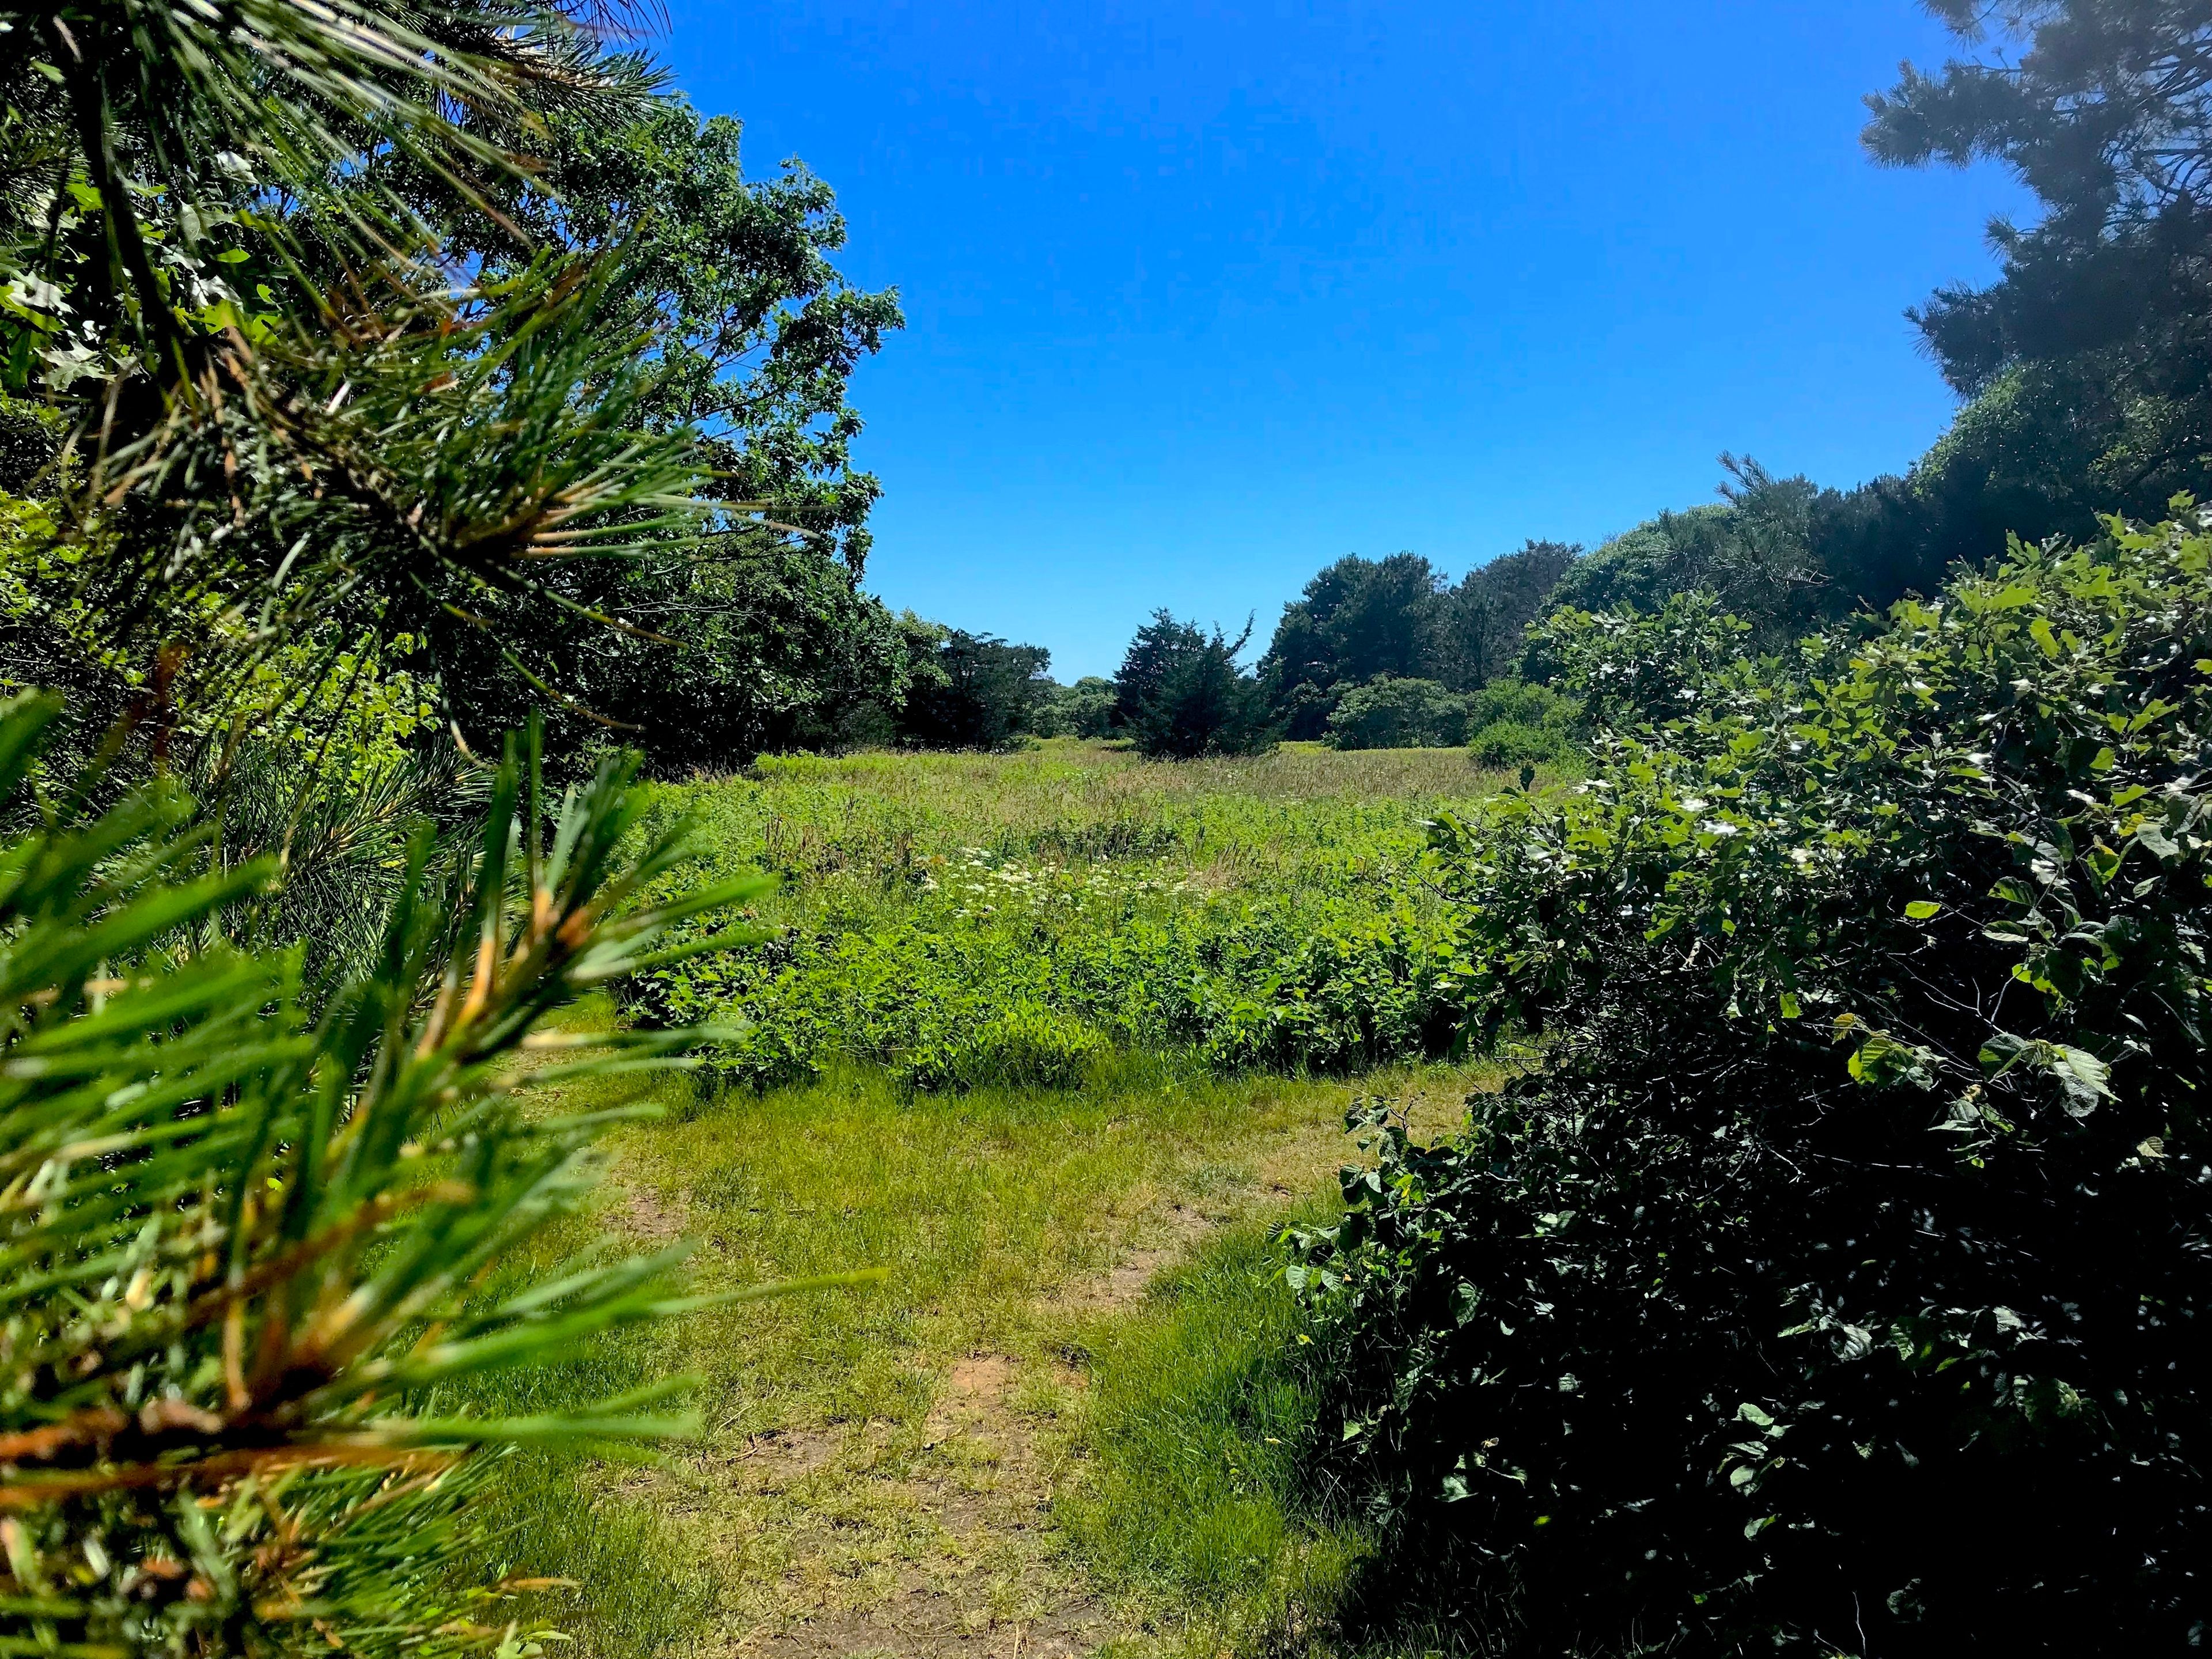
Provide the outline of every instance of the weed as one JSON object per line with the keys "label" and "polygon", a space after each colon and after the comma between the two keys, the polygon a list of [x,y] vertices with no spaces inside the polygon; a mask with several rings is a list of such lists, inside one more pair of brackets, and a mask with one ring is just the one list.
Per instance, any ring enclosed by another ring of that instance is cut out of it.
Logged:
{"label": "weed", "polygon": [[714,1079],[765,1087],[810,1076],[838,1054],[881,1062],[919,1091],[998,1082],[1073,1085],[1107,1048],[1188,1054],[1208,1070],[1348,1073],[1392,1060],[1442,1055],[1455,1030],[1436,983],[1449,948],[1445,919],[1419,883],[1429,817],[1481,795],[1490,782],[1456,753],[1286,751],[1263,758],[1163,767],[1095,744],[1061,741],[1017,757],[878,757],[764,763],[759,779],[666,787],[658,808],[700,817],[720,865],[780,872],[787,890],[760,913],[776,937],[751,951],[684,963],[643,977],[625,994],[633,1016],[651,1024],[713,1019],[745,1028],[714,1054]]}

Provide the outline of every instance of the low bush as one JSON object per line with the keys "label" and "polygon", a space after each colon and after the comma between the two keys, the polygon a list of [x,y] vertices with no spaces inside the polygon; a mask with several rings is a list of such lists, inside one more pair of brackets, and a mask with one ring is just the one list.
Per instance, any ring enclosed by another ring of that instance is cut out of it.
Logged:
{"label": "low bush", "polygon": [[646,1026],[713,1020],[743,1029],[709,1054],[705,1075],[720,1082],[768,1087],[813,1073],[833,1054],[888,1064],[908,1087],[927,1091],[995,1082],[1073,1085],[1107,1045],[1191,1051],[1209,1070],[1346,1071],[1389,1060],[1440,1056],[1450,1045],[1456,1012],[1437,988],[1445,939],[1433,921],[1409,910],[1373,915],[1352,907],[1262,902],[1178,907],[1108,906],[1079,926],[1041,927],[1026,913],[952,923],[935,916],[861,930],[788,930],[764,947],[647,972],[618,992],[632,1018]]}
{"label": "low bush", "polygon": [[[1692,719],[1713,702],[1773,673],[1750,649],[1753,627],[1727,611],[1711,592],[1694,591],[1670,594],[1654,610],[1586,612],[1565,607],[1553,611],[1531,632],[1527,668],[1545,674],[1544,684],[1525,683],[1523,689],[1565,699],[1572,718],[1587,730],[1650,730]],[[1856,629],[1855,622],[1838,625],[1838,637]]]}
{"label": "low bush", "polygon": [[1381,1168],[1346,1177],[1347,1216],[1309,1235],[1296,1274],[1328,1326],[1333,1438],[1403,1574],[1501,1652],[2170,1653],[2202,1644],[2212,1615],[2204,1321],[2212,1291],[2212,1153],[2204,1119],[2212,854],[2212,532],[2196,517],[2081,548],[2027,549],[1868,629],[1808,645],[1791,671],[1671,676],[1697,692],[1638,735],[1601,742],[1595,781],[1557,803],[1514,797],[1437,832],[1461,915],[1454,994],[1481,1042],[1537,1033],[1544,1061],[1498,1096],[1476,1097],[1464,1135],[1425,1148],[1382,1121]]}
{"label": "low bush", "polygon": [[1470,759],[1480,768],[1504,771],[1522,765],[1534,765],[1556,762],[1564,757],[1571,747],[1561,734],[1515,720],[1499,720],[1482,728],[1469,745]]}
{"label": "low bush", "polygon": [[991,1015],[978,1024],[941,1032],[905,1051],[893,1073],[900,1087],[911,1091],[967,1090],[983,1085],[1065,1090],[1080,1086],[1095,1063],[1109,1051],[1110,1044],[1095,1030],[1039,1003],[1024,1000]]}
{"label": "low bush", "polygon": [[1468,700],[1434,680],[1383,676],[1348,690],[1326,720],[1332,744],[1346,750],[1455,746],[1465,740],[1468,718]]}
{"label": "low bush", "polygon": [[1478,767],[1504,771],[1523,766],[1556,763],[1571,758],[1577,749],[1577,724],[1582,709],[1575,700],[1547,686],[1501,678],[1468,696],[1466,723],[1471,758]]}
{"label": "low bush", "polygon": [[1035,729],[1042,737],[1061,736],[1095,740],[1111,736],[1115,694],[1114,682],[1101,677],[1085,675],[1067,686],[1052,683],[1047,686],[1036,716]]}

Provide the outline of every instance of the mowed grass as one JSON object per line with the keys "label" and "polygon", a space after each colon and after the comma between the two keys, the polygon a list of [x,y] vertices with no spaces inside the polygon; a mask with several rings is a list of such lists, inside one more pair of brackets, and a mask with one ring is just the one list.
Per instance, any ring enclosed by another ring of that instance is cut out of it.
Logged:
{"label": "mowed grass", "polygon": [[[1216,1073],[1186,1055],[1118,1049],[1074,1086],[915,1093],[878,1066],[842,1061],[810,1083],[699,1100],[682,1079],[656,1085],[664,1119],[623,1133],[602,1208],[565,1224],[567,1245],[599,1231],[617,1249],[696,1243],[679,1279],[696,1291],[879,1267],[882,1283],[707,1310],[661,1331],[616,1340],[566,1368],[488,1384],[480,1408],[518,1411],[687,1373],[702,1435],[653,1459],[514,1457],[487,1492],[500,1570],[574,1580],[544,1609],[590,1656],[765,1650],[848,1654],[995,1651],[1018,1638],[1024,1653],[1190,1652],[1294,1645],[1322,1622],[1360,1541],[1306,1511],[1297,1461],[1315,1406],[1274,1239],[1285,1218],[1326,1211],[1351,1146],[1341,1121],[1355,1091],[1398,1095],[1430,1126],[1451,1122],[1478,1075],[1431,1066],[1395,1066],[1358,1079]],[[873,811],[867,780],[933,815],[974,794],[932,832],[975,846],[993,825],[1036,824],[1036,794],[1059,763],[1051,756],[887,757],[808,764],[845,779],[856,818]],[[1246,762],[1279,801],[1304,788],[1335,811],[1377,779],[1424,790],[1464,757],[1417,752]],[[1091,752],[1081,765],[1098,802],[1175,795],[1235,819],[1232,768],[1206,780]],[[1367,807],[1411,839],[1432,795],[1412,792]]]}

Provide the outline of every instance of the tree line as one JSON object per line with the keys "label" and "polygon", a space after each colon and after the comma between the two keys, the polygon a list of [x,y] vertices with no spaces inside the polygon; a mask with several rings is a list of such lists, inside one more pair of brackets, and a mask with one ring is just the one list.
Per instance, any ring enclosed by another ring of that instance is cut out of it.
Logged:
{"label": "tree line", "polygon": [[[2212,107],[2212,29],[2198,8],[2172,0],[2030,0],[1992,11],[1964,0],[1930,0],[1929,9],[1953,29],[1961,56],[1932,73],[1908,67],[1888,91],[1870,94],[1863,147],[1875,163],[1896,167],[1999,161],[2027,185],[2041,211],[2033,228],[1999,220],[1989,228],[2000,269],[1987,285],[1948,284],[1908,313],[1925,349],[1963,403],[1947,433],[1904,473],[1836,489],[1723,453],[1719,500],[1649,519],[1588,552],[1539,540],[1450,584],[1419,554],[1340,560],[1313,578],[1285,610],[1257,665],[1240,674],[1209,657],[1213,636],[1161,613],[1133,641],[1108,724],[1158,753],[1237,750],[1288,737],[1358,744],[1458,741],[1556,710],[1515,687],[1555,685],[1559,667],[1531,629],[1548,614],[1657,613],[1672,596],[1700,592],[1748,624],[1743,648],[1768,652],[1847,616],[1875,617],[1904,594],[1933,595],[1952,574],[2001,556],[2008,539],[2093,538],[2104,513],[2156,521],[2179,495],[2203,499],[2212,484],[2212,180],[2204,140]],[[1160,700],[1172,684],[1189,705],[1179,719]],[[1183,665],[1172,679],[1158,672],[1164,648]],[[1103,688],[1093,684],[1084,705],[1096,722]]]}

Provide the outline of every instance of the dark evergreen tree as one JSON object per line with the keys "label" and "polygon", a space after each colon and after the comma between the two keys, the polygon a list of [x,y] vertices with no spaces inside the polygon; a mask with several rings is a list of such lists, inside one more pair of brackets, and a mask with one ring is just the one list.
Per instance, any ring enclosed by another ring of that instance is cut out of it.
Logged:
{"label": "dark evergreen tree", "polygon": [[1044,678],[1051,659],[1046,649],[951,629],[922,662],[896,721],[899,740],[913,746],[941,749],[997,749],[1018,734],[1032,730],[1050,683]]}
{"label": "dark evergreen tree", "polygon": [[1114,678],[1113,728],[1126,732],[1133,731],[1145,708],[1156,700],[1176,664],[1202,649],[1206,635],[1193,623],[1184,623],[1163,607],[1136,631]]}
{"label": "dark evergreen tree", "polygon": [[[1995,283],[1946,286],[1911,313],[1947,378],[1964,396],[2001,398],[2002,430],[2011,441],[1986,454],[1963,442],[1942,459],[2001,489],[2027,450],[2044,450],[2041,488],[2009,514],[1978,515],[2028,536],[2084,529],[2092,507],[2154,516],[2172,493],[2212,484],[2212,9],[2197,0],[1930,0],[1929,8],[1974,54],[1927,75],[1908,64],[1890,92],[1871,95],[1864,142],[1875,158],[1895,166],[2001,161],[2035,194],[2044,211],[2033,227],[1994,221],[1989,230],[2002,266]],[[2022,520],[2021,505],[2046,508],[2036,520]]]}
{"label": "dark evergreen tree", "polygon": [[1260,679],[1240,670],[1235,659],[1249,641],[1250,625],[1232,641],[1218,628],[1207,633],[1162,609],[1134,636],[1115,680],[1115,722],[1147,757],[1186,759],[1212,754],[1250,753],[1271,745],[1275,735],[1269,720],[1267,692]]}

